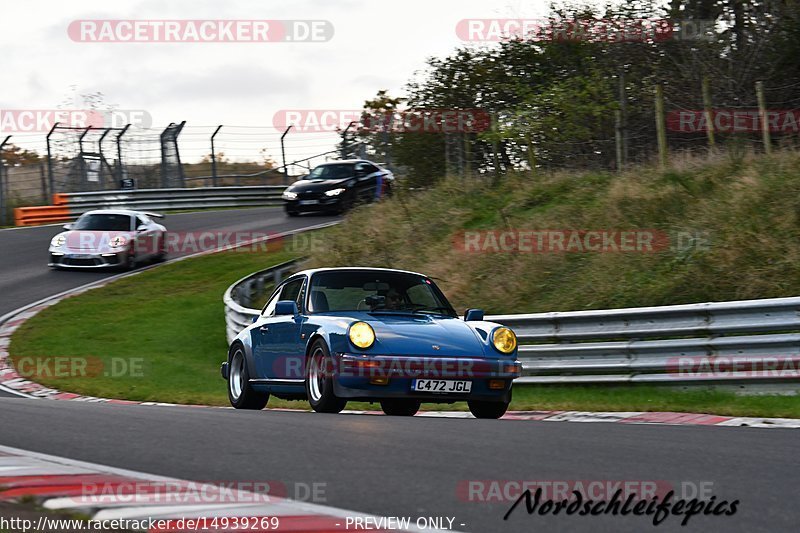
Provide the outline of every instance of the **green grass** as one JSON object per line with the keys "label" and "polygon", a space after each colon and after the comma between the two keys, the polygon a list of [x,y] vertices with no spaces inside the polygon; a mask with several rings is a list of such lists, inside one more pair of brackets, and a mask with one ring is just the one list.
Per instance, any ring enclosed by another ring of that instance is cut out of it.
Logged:
{"label": "green grass", "polygon": [[514,388],[513,408],[520,410],[569,410],[592,411],[657,411],[707,413],[722,415],[800,418],[800,396],[750,395],[739,395],[728,391],[704,389],[678,390],[655,386],[632,385],[628,386],[551,386],[543,387],[527,386]]}
{"label": "green grass", "polygon": [[[65,300],[43,311],[24,324],[14,335],[10,348],[12,361],[43,356],[62,356],[89,359],[89,375],[78,377],[47,377],[39,374],[32,376],[34,380],[59,389],[82,394],[135,400],[220,405],[226,402],[225,385],[219,374],[219,364],[225,360],[227,347],[225,337],[222,294],[231,283],[248,274],[296,257],[290,252],[240,252],[233,251],[180,261],[151,270]],[[118,369],[135,368],[133,375],[108,376],[91,371],[98,359],[103,361],[103,369],[110,369],[115,360]]]}

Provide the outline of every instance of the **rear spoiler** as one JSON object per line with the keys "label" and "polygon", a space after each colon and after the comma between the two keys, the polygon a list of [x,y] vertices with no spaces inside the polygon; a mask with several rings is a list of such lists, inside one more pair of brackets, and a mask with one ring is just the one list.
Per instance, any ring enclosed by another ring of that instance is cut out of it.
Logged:
{"label": "rear spoiler", "polygon": [[156,213],[148,212],[142,212],[149,217],[153,218],[164,219],[165,217],[165,215]]}

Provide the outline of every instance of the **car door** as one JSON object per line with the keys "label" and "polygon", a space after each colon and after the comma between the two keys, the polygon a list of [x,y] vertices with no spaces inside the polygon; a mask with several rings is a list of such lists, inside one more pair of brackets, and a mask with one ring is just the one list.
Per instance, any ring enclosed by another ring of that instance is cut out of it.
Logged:
{"label": "car door", "polygon": [[356,185],[357,195],[360,200],[369,202],[372,201],[375,196],[376,186],[376,173],[372,170],[374,167],[368,163],[364,162],[355,163],[354,171],[357,183]]}
{"label": "car door", "polygon": [[[300,338],[302,324],[304,319],[302,303],[305,291],[305,276],[287,280],[270,300],[251,332],[254,359],[259,377],[272,380],[303,379],[304,344]],[[276,317],[274,313],[276,303],[282,300],[291,300],[296,302],[301,313],[296,316],[285,315]]]}

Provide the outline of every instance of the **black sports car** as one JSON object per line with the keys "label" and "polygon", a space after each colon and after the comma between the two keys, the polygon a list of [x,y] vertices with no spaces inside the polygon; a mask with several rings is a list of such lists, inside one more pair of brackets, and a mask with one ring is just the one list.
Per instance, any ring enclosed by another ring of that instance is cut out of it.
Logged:
{"label": "black sports car", "polygon": [[341,213],[358,203],[367,203],[391,194],[391,190],[395,179],[392,172],[366,160],[343,160],[321,164],[316,167],[306,176],[289,186],[282,194],[286,211],[291,216],[295,216],[303,212],[330,212]]}

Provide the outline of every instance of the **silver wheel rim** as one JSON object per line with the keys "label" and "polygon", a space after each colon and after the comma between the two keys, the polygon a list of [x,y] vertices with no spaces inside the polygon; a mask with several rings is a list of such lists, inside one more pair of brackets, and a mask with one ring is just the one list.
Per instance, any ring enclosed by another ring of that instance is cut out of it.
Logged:
{"label": "silver wheel rim", "polygon": [[322,392],[324,376],[321,367],[323,360],[322,350],[318,347],[314,352],[311,358],[308,379],[309,391],[311,399],[315,402],[319,402],[322,397]]}
{"label": "silver wheel rim", "polygon": [[244,358],[242,353],[239,349],[234,355],[231,362],[231,366],[229,374],[229,388],[231,396],[234,401],[238,400],[241,396],[244,385]]}

